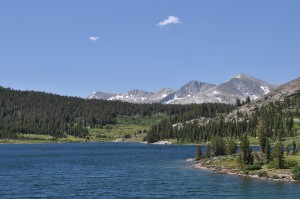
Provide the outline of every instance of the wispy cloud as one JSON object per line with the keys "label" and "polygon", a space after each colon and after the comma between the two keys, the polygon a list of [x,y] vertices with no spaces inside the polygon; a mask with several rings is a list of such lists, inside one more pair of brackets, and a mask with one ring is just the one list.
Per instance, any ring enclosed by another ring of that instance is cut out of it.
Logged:
{"label": "wispy cloud", "polygon": [[89,40],[94,42],[100,39],[100,37],[96,36],[91,36],[90,35]]}
{"label": "wispy cloud", "polygon": [[172,24],[176,24],[181,23],[181,22],[178,17],[174,16],[168,16],[168,18],[156,24],[158,26],[162,27]]}

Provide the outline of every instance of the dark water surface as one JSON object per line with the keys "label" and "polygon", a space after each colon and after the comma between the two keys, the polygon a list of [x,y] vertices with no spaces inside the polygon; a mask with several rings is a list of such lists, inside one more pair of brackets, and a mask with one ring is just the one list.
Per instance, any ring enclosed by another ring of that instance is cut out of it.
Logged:
{"label": "dark water surface", "polygon": [[170,146],[148,145],[133,143],[66,143],[62,144],[35,144],[19,145],[8,144],[0,145],[0,198],[93,198],[273,198],[300,198],[300,183],[277,182],[255,179],[247,179],[232,175],[226,175],[214,174],[208,171],[191,169],[191,162],[186,162],[185,159],[190,158],[194,155],[196,150],[196,146]]}

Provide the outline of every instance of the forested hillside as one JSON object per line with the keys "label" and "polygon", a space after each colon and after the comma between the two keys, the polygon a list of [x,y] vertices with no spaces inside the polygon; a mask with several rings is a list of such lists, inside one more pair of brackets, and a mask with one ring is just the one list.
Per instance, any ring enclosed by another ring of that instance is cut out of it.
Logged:
{"label": "forested hillside", "polygon": [[214,137],[226,137],[236,139],[245,133],[253,137],[257,137],[257,133],[264,133],[266,138],[271,138],[271,140],[280,140],[286,137],[295,137],[297,134],[297,126],[299,129],[300,105],[300,94],[298,93],[287,98],[283,101],[272,102],[260,109],[257,109],[254,113],[250,115],[239,113],[237,114],[237,118],[232,120],[225,120],[224,117],[227,114],[217,114],[217,117],[206,118],[202,117],[190,117],[191,120],[180,119],[176,116],[166,119],[155,125],[153,125],[147,135],[147,140],[150,142],[155,142],[164,139],[176,139],[181,142],[205,142],[209,141]]}
{"label": "forested hillside", "polygon": [[38,134],[49,135],[58,138],[70,135],[83,138],[87,136],[89,128],[98,128],[110,124],[117,124],[117,116],[127,116],[131,117],[138,116],[150,116],[159,113],[163,113],[171,117],[177,121],[185,121],[200,115],[207,117],[215,117],[217,113],[223,113],[231,111],[233,107],[229,105],[220,104],[180,105],[144,104],[134,104],[117,101],[90,100],[74,97],[61,96],[42,92],[26,91],[21,91],[0,87],[0,139],[14,138],[21,134]]}

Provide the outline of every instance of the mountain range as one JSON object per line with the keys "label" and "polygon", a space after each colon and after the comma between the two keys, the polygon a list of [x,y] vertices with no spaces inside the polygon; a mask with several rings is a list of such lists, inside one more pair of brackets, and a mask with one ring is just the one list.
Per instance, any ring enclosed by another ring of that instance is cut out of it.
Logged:
{"label": "mountain range", "polygon": [[276,86],[255,78],[245,74],[239,74],[225,82],[218,85],[197,81],[193,80],[184,85],[178,90],[176,91],[170,88],[164,88],[156,92],[151,92],[139,90],[132,90],[128,92],[120,94],[109,93],[99,92],[94,92],[87,98],[92,99],[117,100],[135,103],[152,103],[175,104],[206,103],[206,102],[219,103],[223,103],[234,104],[237,98],[241,100],[245,100],[249,96],[251,100],[256,100],[262,96],[267,94],[271,91],[276,88]]}

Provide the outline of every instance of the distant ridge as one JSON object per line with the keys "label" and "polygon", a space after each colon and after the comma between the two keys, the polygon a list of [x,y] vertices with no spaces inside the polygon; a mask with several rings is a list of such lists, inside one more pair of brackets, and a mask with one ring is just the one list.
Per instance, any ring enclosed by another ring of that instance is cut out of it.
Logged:
{"label": "distant ridge", "polygon": [[115,94],[99,92],[94,92],[87,98],[93,99],[116,100],[137,103],[156,103],[158,102],[166,104],[176,104],[207,103],[205,102],[234,104],[237,97],[241,100],[245,100],[248,95],[252,101],[253,100],[257,99],[264,95],[268,94],[271,91],[277,87],[275,86],[263,81],[243,73],[237,75],[225,82],[218,85],[203,82],[194,80],[189,82],[176,91],[170,88],[164,88],[156,92],[151,92],[139,90],[134,90],[121,94]]}
{"label": "distant ridge", "polygon": [[100,92],[94,92],[87,98],[90,99],[98,99],[109,100],[113,101],[116,100],[129,102],[134,103],[160,103],[161,100],[167,96],[175,92],[173,89],[169,88],[164,88],[156,92],[150,92],[136,89],[122,94],[115,94]]}
{"label": "distant ridge", "polygon": [[98,92],[94,92],[87,98],[92,99],[100,99],[107,100],[112,97],[116,95],[116,94],[111,93],[107,93],[96,91]]}

